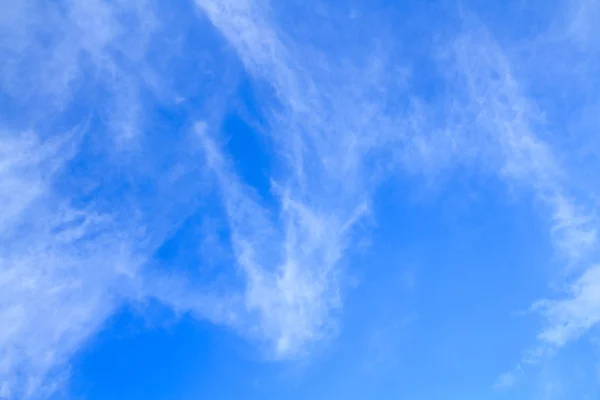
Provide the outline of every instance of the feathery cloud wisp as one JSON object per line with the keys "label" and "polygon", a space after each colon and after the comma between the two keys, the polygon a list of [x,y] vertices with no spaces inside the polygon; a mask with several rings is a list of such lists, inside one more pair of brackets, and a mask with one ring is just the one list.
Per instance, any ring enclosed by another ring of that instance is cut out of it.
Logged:
{"label": "feathery cloud wisp", "polygon": [[99,327],[113,311],[120,287],[135,274],[137,262],[129,245],[129,236],[118,229],[111,218],[89,210],[72,208],[67,199],[62,198],[52,191],[52,175],[70,158],[71,146],[58,146],[54,143],[42,143],[32,134],[21,136],[14,135],[0,141],[3,189],[1,198],[2,222],[0,233],[0,323],[3,327],[0,337],[0,397],[7,398],[43,397],[59,386],[65,372],[61,367],[69,358]]}
{"label": "feathery cloud wisp", "polygon": [[[232,46],[252,76],[273,88],[282,111],[270,115],[271,142],[284,165],[283,174],[273,178],[273,191],[281,207],[277,215],[269,214],[260,203],[260,198],[243,184],[229,165],[214,138],[214,129],[199,130],[209,164],[213,170],[227,210],[237,261],[247,277],[246,303],[249,310],[258,312],[260,330],[274,345],[277,357],[295,356],[316,339],[326,337],[335,325],[329,314],[341,304],[339,299],[341,263],[355,224],[368,210],[369,198],[378,179],[376,169],[370,164],[375,154],[385,155],[385,145],[401,135],[400,115],[392,115],[385,111],[390,99],[383,88],[383,82],[391,77],[386,75],[383,57],[371,53],[365,65],[341,64],[312,47],[307,48],[296,44],[291,36],[282,34],[279,26],[271,20],[269,6],[266,2],[236,1],[217,2],[200,0],[195,2]],[[364,77],[360,82],[356,81],[358,75]]]}
{"label": "feathery cloud wisp", "polygon": [[[540,333],[534,351],[523,358],[514,371],[502,375],[497,382],[498,388],[512,385],[523,372],[523,365],[539,361],[546,355],[578,338],[598,322],[597,312],[600,302],[593,294],[600,289],[596,278],[596,268],[590,262],[597,250],[598,221],[596,215],[596,204],[588,198],[578,195],[582,190],[573,185],[573,175],[579,171],[564,163],[565,159],[554,144],[560,141],[562,132],[556,132],[554,126],[546,122],[539,105],[528,96],[512,70],[510,58],[486,31],[477,25],[457,39],[451,53],[454,59],[456,76],[461,77],[466,93],[465,104],[460,108],[463,122],[459,131],[463,135],[485,135],[490,144],[500,151],[484,152],[485,162],[493,167],[507,182],[527,188],[538,203],[543,205],[551,226],[549,235],[558,251],[566,260],[569,266],[564,275],[574,282],[569,284],[566,296],[561,296],[561,300],[544,300],[536,302],[532,308],[545,318],[546,326]],[[476,129],[466,131],[463,126],[469,126],[469,120]],[[480,138],[473,137],[473,141],[481,142]]]}

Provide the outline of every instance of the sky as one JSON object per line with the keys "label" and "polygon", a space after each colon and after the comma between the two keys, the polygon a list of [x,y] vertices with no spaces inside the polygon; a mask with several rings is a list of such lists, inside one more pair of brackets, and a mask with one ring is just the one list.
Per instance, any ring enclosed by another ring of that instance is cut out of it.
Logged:
{"label": "sky", "polygon": [[0,400],[169,400],[174,399],[591,400],[600,398],[600,196],[597,178],[600,172],[600,0],[430,0],[313,1],[221,0],[1,0],[0,9]]}

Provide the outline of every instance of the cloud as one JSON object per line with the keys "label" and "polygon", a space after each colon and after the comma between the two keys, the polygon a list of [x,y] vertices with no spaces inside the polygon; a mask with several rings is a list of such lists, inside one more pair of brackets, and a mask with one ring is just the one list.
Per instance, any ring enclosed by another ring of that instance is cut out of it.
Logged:
{"label": "cloud", "polygon": [[[196,0],[195,5],[231,47],[265,98],[258,104],[264,114],[274,165],[267,194],[245,182],[223,143],[219,128],[222,107],[212,104],[205,123],[168,77],[182,71],[162,67],[175,55],[184,60],[179,33],[169,36],[168,46],[159,47],[165,17],[149,2],[66,1],[63,7],[51,7],[35,1],[23,1],[0,18],[0,53],[6,61],[0,67],[0,88],[19,112],[1,110],[8,127],[0,138],[0,324],[5,328],[0,334],[0,398],[47,397],[68,375],[68,361],[122,304],[155,298],[177,311],[234,328],[267,344],[275,358],[296,358],[337,331],[335,314],[342,308],[346,262],[363,220],[370,217],[372,196],[384,177],[404,171],[438,170],[462,164],[492,172],[509,184],[524,187],[546,212],[550,237],[575,271],[583,271],[560,300],[542,300],[533,307],[549,320],[538,340],[553,346],[566,345],[597,323],[596,269],[581,267],[597,246],[597,224],[593,206],[572,187],[571,170],[565,163],[540,105],[531,100],[502,47],[478,24],[468,25],[441,57],[449,98],[430,104],[406,92],[406,74],[398,74],[402,60],[390,44],[365,39],[342,55],[330,54],[301,32],[278,23],[278,10],[264,1]],[[156,251],[213,188],[218,192],[228,228],[228,240],[233,262],[242,274],[241,290],[234,284],[223,293],[153,259]],[[141,92],[165,109],[176,103],[195,125],[164,133],[159,129],[143,134],[148,120]],[[184,133],[191,130],[202,152],[200,157]],[[507,374],[498,381],[501,386],[513,385],[516,375]],[[359,11],[354,10],[352,29],[361,30]],[[210,100],[212,92],[193,86]],[[65,125],[76,128],[63,134]]]}
{"label": "cloud", "polygon": [[579,338],[600,321],[600,266],[591,266],[585,272],[566,288],[564,296],[558,300],[543,300],[535,303],[533,309],[539,312],[547,318],[549,325],[539,334],[539,339],[555,347],[562,347],[567,343]]}
{"label": "cloud", "polygon": [[493,388],[502,390],[509,389],[515,385],[522,374],[522,371],[520,367],[518,367],[513,371],[507,372],[500,375],[497,379]]}
{"label": "cloud", "polygon": [[[0,20],[1,39],[0,53],[6,61],[0,68],[1,88],[12,106],[0,110],[7,124],[0,137],[0,324],[4,327],[0,339],[0,398],[46,398],[68,379],[68,360],[100,330],[108,317],[124,304],[155,298],[179,313],[190,313],[198,318],[245,329],[251,326],[236,292],[223,294],[203,282],[199,284],[171,266],[158,266],[153,253],[202,202],[203,176],[194,150],[186,147],[187,134],[154,132],[150,137],[139,137],[147,117],[137,95],[142,89],[167,109],[175,88],[162,65],[175,50],[165,49],[158,64],[146,54],[157,28],[153,10],[144,2],[66,1],[63,7],[49,7],[30,0],[11,10],[10,18]],[[282,353],[313,334],[312,325],[325,316],[310,300],[318,294],[303,293],[288,301],[279,296],[294,291],[289,275],[275,279],[262,269],[249,281],[255,290],[246,297],[251,313],[270,306],[278,315],[259,318],[261,329],[256,335],[281,338]],[[235,234],[244,239],[260,238],[260,226],[244,228],[239,219],[249,203],[245,190],[241,190],[231,212]],[[303,223],[310,215],[297,210],[298,222],[290,220],[290,226]],[[161,31],[162,37],[178,39],[180,32]],[[308,236],[296,240],[311,246]],[[289,207],[301,211],[301,205],[293,204]],[[191,114],[186,105],[177,104]],[[227,199],[236,192],[227,191]]]}
{"label": "cloud", "polygon": [[241,182],[222,153],[205,124],[199,123],[196,127],[196,131],[205,151],[207,163],[213,172],[223,199],[231,232],[232,247],[238,264],[247,276],[245,302],[249,315],[258,313],[257,327],[252,319],[246,328],[261,339],[273,343],[275,358],[286,358],[299,355],[309,343],[326,337],[332,327],[329,316],[332,308],[340,307],[338,265],[346,244],[346,239],[353,224],[365,209],[360,207],[350,219],[338,220],[336,215],[321,213],[292,198],[289,192],[277,193],[281,204],[280,215],[273,215],[260,201],[255,192]]}
{"label": "cloud", "polygon": [[53,177],[72,156],[74,147],[67,141],[42,142],[33,134],[9,136],[0,140],[2,190],[1,194],[2,222],[0,230],[0,323],[3,327],[0,337],[0,394],[2,398],[44,397],[57,388],[66,371],[60,367],[99,327],[114,310],[118,287],[135,274],[137,262],[128,244],[130,238],[118,229],[110,217],[84,209],[75,209],[51,189]]}
{"label": "cloud", "polygon": [[41,144],[35,134],[31,133],[16,135],[9,132],[3,132],[0,144],[0,205],[2,212],[0,219],[0,232],[11,227],[29,205],[45,192],[49,180],[56,171],[61,168],[66,158],[61,156],[61,142]]}
{"label": "cloud", "polygon": [[569,39],[574,41],[589,51],[597,52],[597,37],[594,25],[594,18],[600,14],[600,6],[598,2],[593,0],[581,0],[573,2],[569,2],[567,22],[565,31],[566,35]]}
{"label": "cloud", "polygon": [[[544,318],[545,326],[538,336],[538,342],[514,370],[503,375],[497,381],[496,387],[513,386],[516,376],[523,374],[521,365],[538,363],[557,349],[582,336],[598,323],[600,300],[596,294],[599,289],[597,268],[593,262],[598,246],[598,223],[595,204],[588,195],[594,192],[593,188],[583,188],[578,184],[586,180],[578,178],[581,171],[565,162],[570,159],[555,145],[561,143],[564,123],[547,123],[556,120],[553,115],[547,116],[543,108],[527,93],[527,89],[535,85],[522,84],[525,77],[514,74],[513,61],[489,33],[478,23],[468,19],[466,32],[451,45],[450,58],[454,64],[449,75],[460,79],[459,91],[464,97],[460,106],[458,131],[464,143],[476,142],[479,151],[472,151],[483,161],[485,166],[494,170],[508,183],[526,188],[538,203],[544,206],[550,226],[549,234],[559,254],[563,255],[568,266],[562,275],[567,281],[567,290],[555,300],[540,300],[531,307]],[[561,87],[562,82],[553,80],[552,85]],[[545,99],[544,106],[555,112]]]}
{"label": "cloud", "polygon": [[391,108],[393,99],[386,92],[397,84],[386,71],[387,59],[376,48],[362,63],[348,62],[343,64],[314,46],[298,43],[289,30],[284,32],[271,17],[275,13],[266,2],[236,1],[213,2],[198,0],[196,4],[228,41],[253,77],[274,90],[278,104],[266,105],[271,141],[283,173],[272,177],[272,192],[278,204],[278,210],[270,210],[262,204],[261,196],[242,181],[221,149],[219,136],[213,127],[198,124],[195,128],[204,146],[207,162],[213,172],[226,209],[237,263],[246,275],[246,306],[251,314],[258,313],[258,332],[272,344],[276,358],[288,358],[302,354],[318,340],[328,338],[335,329],[335,318],[330,318],[341,305],[344,256],[353,237],[356,224],[369,212],[369,200],[385,168],[386,156],[391,158],[389,143],[399,142],[403,135],[402,111]]}
{"label": "cloud", "polygon": [[[4,61],[0,67],[0,88],[4,97],[1,115],[4,126],[0,134],[0,323],[0,398],[47,398],[68,379],[68,360],[101,328],[105,321],[127,298],[136,299],[146,283],[138,271],[149,255],[145,245],[148,238],[132,207],[126,202],[108,207],[109,200],[97,189],[109,186],[112,181],[97,178],[110,175],[113,169],[99,146],[93,158],[82,149],[93,140],[97,143],[108,137],[115,140],[122,135],[122,128],[137,123],[130,116],[110,115],[107,134],[91,127],[90,120],[104,113],[105,102],[98,94],[105,90],[120,98],[123,81],[139,83],[123,68],[121,54],[133,63],[143,56],[149,25],[142,23],[140,29],[128,30],[121,23],[121,17],[125,15],[147,23],[148,9],[140,2],[67,1],[60,6],[33,1],[23,1],[4,9],[0,21],[0,53]],[[121,103],[118,111],[136,109],[138,99],[131,98]]]}
{"label": "cloud", "polygon": [[[106,2],[101,0],[81,1],[64,1],[61,7],[33,0],[20,1],[0,22],[0,31],[3,37],[0,46],[5,61],[0,68],[0,87],[18,112],[4,118],[16,129],[30,129],[32,125],[52,122],[67,111],[75,100],[88,111],[92,104],[83,102],[84,96],[89,95],[97,105],[94,111],[108,113],[104,116],[108,121],[115,141],[121,142],[137,131],[139,102],[137,90],[143,79],[143,67],[139,72],[130,71],[131,67],[143,65],[151,36],[155,31],[154,17],[147,3],[143,0],[131,2]],[[99,92],[89,93],[85,88],[103,86],[109,100],[109,111],[103,110],[104,100]],[[123,23],[124,19],[130,20],[126,27]]]}
{"label": "cloud", "polygon": [[463,124],[458,127],[459,135],[463,135],[477,143],[483,143],[479,151],[484,162],[508,182],[524,186],[546,207],[552,223],[551,235],[557,246],[568,258],[569,262],[576,263],[595,248],[597,236],[593,212],[586,210],[587,204],[579,204],[569,193],[567,176],[551,144],[541,138],[548,135],[547,127],[540,123],[542,117],[537,105],[524,94],[511,70],[510,61],[499,46],[482,27],[476,27],[457,39],[452,46],[452,52],[456,65],[456,74],[464,83],[466,90],[466,99],[461,111]]}

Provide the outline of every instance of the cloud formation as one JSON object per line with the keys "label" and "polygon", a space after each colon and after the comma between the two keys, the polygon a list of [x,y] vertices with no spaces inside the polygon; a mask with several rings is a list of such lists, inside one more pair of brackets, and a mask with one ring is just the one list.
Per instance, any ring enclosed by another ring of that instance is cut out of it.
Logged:
{"label": "cloud formation", "polygon": [[[213,71],[187,79],[188,93],[176,84],[177,68],[164,65],[190,57],[181,50],[184,34],[166,31],[169,15],[152,2],[67,1],[60,8],[33,1],[22,1],[0,17],[0,88],[11,104],[1,115],[7,127],[0,134],[0,323],[4,328],[0,334],[0,398],[47,397],[68,375],[68,361],[123,303],[156,298],[176,311],[227,325],[266,344],[274,358],[287,359],[300,356],[337,331],[335,314],[342,308],[346,261],[364,220],[372,216],[371,201],[379,183],[389,176],[410,171],[440,171],[457,164],[493,173],[509,185],[524,188],[545,213],[551,240],[570,266],[566,293],[557,300],[541,300],[533,306],[548,322],[539,336],[540,347],[558,348],[580,337],[600,321],[600,283],[598,267],[588,261],[597,249],[596,203],[581,195],[574,170],[561,150],[555,126],[546,122],[546,103],[535,101],[513,57],[481,24],[465,17],[463,31],[445,43],[437,58],[443,90],[431,100],[406,92],[409,74],[391,44],[367,40],[340,54],[328,52],[299,29],[279,23],[280,9],[262,0],[196,0],[198,24],[207,19],[239,61],[265,99],[258,105],[266,117],[267,145],[274,161],[269,190],[262,192],[244,180],[220,130],[228,93]],[[241,288],[231,284],[226,293],[159,264],[156,251],[215,188],[220,198],[229,238],[214,245],[226,248],[242,276]],[[589,38],[588,10],[597,10],[592,1],[582,1],[569,26],[567,37],[594,55],[598,44]],[[166,113],[182,111],[186,123],[167,133],[151,124],[146,114],[148,103]],[[502,376],[499,386],[511,386],[522,371],[520,365],[515,373]],[[209,77],[217,88],[189,83]],[[201,92],[209,100],[192,102],[193,91]],[[205,58],[229,59],[216,51]],[[358,23],[348,30],[366,28]],[[357,20],[356,10],[347,19]]]}
{"label": "cloud formation", "polygon": [[[79,157],[90,139],[90,116],[94,111],[106,116],[111,148],[123,135],[124,129],[136,123],[129,115],[124,119],[111,111],[106,115],[102,109],[90,110],[82,97],[104,105],[100,97],[87,91],[87,84],[96,89],[102,88],[119,96],[123,93],[121,82],[134,76],[123,73],[118,61],[120,54],[127,53],[131,60],[144,51],[145,26],[137,30],[139,41],[122,40],[127,33],[118,19],[125,14],[147,20],[142,3],[66,2],[63,8],[34,1],[22,1],[4,9],[0,20],[2,65],[0,69],[0,87],[3,98],[2,120],[4,125],[0,135],[0,322],[0,398],[45,398],[62,385],[68,376],[67,362],[101,327],[105,321],[122,303],[124,297],[135,296],[139,268],[147,254],[139,254],[144,240],[143,228],[134,217],[124,218],[124,205],[107,211],[106,199],[96,198],[89,200],[105,182],[94,177],[105,165],[84,164]],[[137,108],[137,98],[118,106],[118,112]],[[81,119],[71,117],[74,108],[83,112]],[[110,174],[110,167],[101,172]]]}
{"label": "cloud formation", "polygon": [[3,327],[0,337],[0,397],[7,398],[45,397],[58,387],[65,371],[60,368],[101,325],[114,309],[120,286],[135,275],[138,263],[130,246],[131,233],[122,233],[110,216],[99,214],[91,210],[73,208],[68,201],[52,191],[52,175],[58,172],[73,154],[71,143],[41,142],[32,134],[18,136],[14,135],[1,139],[2,215],[0,258],[0,322]]}
{"label": "cloud formation", "polygon": [[[568,136],[564,129],[571,123],[557,122],[564,119],[571,121],[579,112],[563,115],[559,104],[550,104],[546,97],[539,103],[526,93],[530,88],[546,84],[546,76],[530,77],[523,73],[527,68],[520,68],[521,76],[515,73],[514,63],[519,60],[518,54],[506,52],[481,24],[468,19],[467,30],[453,44],[450,58],[454,61],[453,76],[459,76],[464,86],[464,103],[459,108],[461,123],[458,130],[465,139],[464,143],[477,142],[486,166],[492,166],[507,183],[524,187],[531,193],[536,203],[544,207],[550,227],[549,236],[566,265],[561,277],[567,281],[559,287],[567,289],[557,295],[558,300],[543,300],[535,302],[531,309],[544,317],[544,326],[532,351],[528,351],[514,370],[501,376],[496,383],[497,387],[512,386],[523,373],[523,365],[537,363],[561,347],[582,336],[598,322],[597,314],[600,304],[595,294],[599,291],[594,260],[598,247],[598,231],[597,204],[589,194],[595,192],[581,171],[597,171],[598,163],[587,163],[583,169],[578,160],[573,160],[558,147]],[[544,59],[547,37],[526,45],[528,52],[538,48]],[[582,88],[565,81],[565,91],[573,96],[582,95]],[[575,56],[572,63],[586,65],[586,61]],[[562,81],[555,79],[551,85],[561,87]],[[563,67],[558,67],[554,72],[560,77]],[[481,135],[485,135],[486,146],[481,146]],[[572,40],[572,31],[568,29],[567,40]],[[572,22],[581,28],[580,21]],[[491,150],[487,149],[487,143],[493,146]],[[560,44],[564,47],[564,35]],[[552,40],[557,40],[553,31]]]}
{"label": "cloud formation", "polygon": [[[309,48],[306,53],[287,35],[285,41],[278,25],[269,19],[270,13],[267,3],[244,1],[197,1],[200,8],[229,42],[252,75],[274,89],[281,111],[270,113],[270,140],[281,164],[283,173],[272,177],[272,193],[278,201],[279,212],[267,211],[256,193],[242,182],[221,150],[214,128],[198,124],[196,129],[202,141],[208,162],[220,189],[228,216],[234,250],[238,263],[247,276],[246,304],[250,312],[259,314],[259,333],[274,343],[275,356],[285,358],[300,354],[317,339],[329,337],[335,326],[330,314],[340,306],[341,262],[357,222],[368,212],[370,196],[378,178],[376,168],[369,164],[377,153],[384,154],[384,147],[398,130],[392,122],[393,117],[384,111],[388,100],[381,85],[386,76],[379,54],[370,54],[366,65],[339,65],[316,48]],[[309,50],[318,62],[307,63]],[[351,82],[362,73],[365,81]]]}

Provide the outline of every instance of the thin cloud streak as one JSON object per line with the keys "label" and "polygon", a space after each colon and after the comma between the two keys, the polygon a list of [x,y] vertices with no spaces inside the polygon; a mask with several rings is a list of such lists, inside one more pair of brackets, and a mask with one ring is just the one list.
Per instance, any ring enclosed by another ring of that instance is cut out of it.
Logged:
{"label": "thin cloud streak", "polygon": [[[155,298],[178,312],[230,326],[267,344],[276,359],[299,357],[337,332],[336,313],[341,309],[345,275],[344,265],[361,222],[370,216],[370,200],[379,183],[388,174],[399,174],[398,158],[410,169],[441,169],[452,162],[487,167],[508,183],[525,187],[546,210],[553,242],[571,265],[585,271],[569,285],[565,298],[537,302],[532,308],[547,318],[548,326],[538,335],[541,346],[561,347],[576,339],[597,323],[600,285],[595,268],[580,267],[597,247],[597,223],[592,206],[571,191],[569,172],[544,130],[541,112],[519,83],[503,50],[480,26],[458,37],[447,51],[448,87],[456,90],[456,104],[443,121],[426,121],[428,105],[409,98],[393,73],[399,62],[384,57],[385,49],[376,48],[365,59],[340,62],[301,42],[273,20],[275,13],[266,2],[196,0],[196,4],[236,52],[250,75],[273,90],[277,105],[267,104],[271,143],[280,167],[271,178],[271,193],[262,195],[243,181],[223,147],[217,124],[197,122],[192,131],[202,150],[203,161],[178,160],[185,178],[170,185],[164,176],[151,177],[158,187],[149,205],[130,204],[102,210],[93,203],[75,207],[73,197],[54,187],[56,176],[77,155],[79,138],[47,132],[23,135],[7,130],[0,139],[0,325],[9,327],[0,334],[0,398],[43,397],[55,390],[68,375],[68,360],[96,333],[121,304]],[[90,75],[115,96],[104,111],[116,150],[134,150],[145,114],[138,98],[141,86],[162,91],[161,80],[145,69],[145,52],[159,22],[146,2],[73,2],[69,2],[65,16],[52,8],[42,10],[62,29],[53,33],[53,57],[28,32],[51,29],[37,16],[32,18],[37,2],[21,2],[14,18],[0,19],[1,31],[11,32],[11,42],[0,42],[8,61],[0,67],[0,88],[28,110],[39,127],[51,116],[35,114],[36,104],[51,103],[49,114],[62,112],[74,97],[74,85]],[[204,166],[223,200],[233,255],[243,277],[243,290],[219,295],[169,271],[147,271],[153,253],[191,207],[186,201],[197,194],[197,185],[178,192],[185,183],[206,178],[200,169]],[[118,22],[120,13],[134,16],[138,27],[134,36]],[[504,376],[498,384],[509,387],[522,372]],[[29,57],[35,60],[33,71],[19,73]],[[91,75],[79,63],[81,56],[92,61]],[[278,207],[268,207],[262,196],[273,196]],[[139,172],[130,164],[122,163],[129,173]],[[115,52],[126,59],[125,66],[116,61]],[[26,77],[34,76],[35,88],[28,84]]]}
{"label": "thin cloud streak", "polygon": [[[536,105],[523,94],[516,79],[512,74],[509,61],[501,49],[481,27],[458,38],[452,47],[458,76],[462,78],[466,88],[467,102],[462,110],[467,110],[463,126],[459,127],[459,132],[473,118],[477,131],[465,131],[468,138],[477,135],[485,135],[488,139],[483,141],[486,146],[492,146],[491,167],[497,170],[499,175],[510,183],[520,184],[529,189],[539,202],[546,205],[552,224],[551,235],[556,245],[567,257],[570,263],[578,263],[595,248],[597,241],[596,224],[592,213],[584,210],[587,204],[579,205],[568,192],[568,179],[550,144],[541,139],[537,131],[544,129],[540,122],[541,117]],[[490,154],[484,146],[481,150],[484,157]],[[480,138],[474,138],[474,142],[482,142]]]}
{"label": "thin cloud streak", "polygon": [[[128,30],[119,23],[119,14],[124,13],[140,21],[149,22],[148,9],[141,3],[119,3],[67,1],[63,8],[34,1],[23,1],[7,8],[0,19],[0,51],[4,61],[0,67],[0,89],[17,112],[3,111],[5,126],[0,133],[0,323],[0,399],[46,398],[61,387],[68,378],[68,361],[102,327],[106,320],[127,299],[137,300],[145,278],[139,272],[149,253],[142,247],[147,239],[142,225],[125,205],[108,210],[92,201],[82,201],[80,192],[87,182],[77,182],[77,189],[72,193],[64,188],[72,168],[91,127],[85,114],[65,131],[61,118],[78,105],[83,80],[118,95],[122,88],[120,81],[132,78],[121,70],[114,55],[123,52],[133,62],[143,55],[151,24],[141,26],[136,39],[121,40]],[[118,142],[124,127],[137,123],[132,119],[115,114],[108,118],[112,129],[107,136]],[[136,109],[137,98],[120,104],[119,110]],[[110,79],[111,74],[118,75],[120,82]]]}
{"label": "thin cloud streak", "polygon": [[208,165],[213,172],[224,201],[231,233],[232,246],[238,263],[247,278],[245,300],[246,307],[250,315],[258,313],[258,324],[251,320],[245,328],[254,336],[273,343],[274,358],[286,358],[296,356],[304,352],[307,345],[319,339],[326,338],[333,328],[330,316],[332,308],[340,307],[338,273],[337,266],[345,246],[345,237],[359,215],[352,215],[353,219],[340,221],[333,215],[320,214],[293,199],[288,193],[277,194],[282,205],[280,215],[273,215],[261,205],[257,195],[240,181],[217,145],[211,137],[205,124],[199,123],[195,129],[203,146]]}
{"label": "thin cloud streak", "polygon": [[[386,81],[385,64],[375,58],[373,80],[347,85],[360,88],[350,96],[341,89],[326,83],[332,69],[340,76],[357,76],[358,70],[336,70],[333,63],[309,63],[303,53],[305,47],[294,46],[292,38],[281,33],[277,25],[267,19],[274,13],[265,2],[234,1],[218,2],[197,0],[198,5],[238,53],[251,74],[271,84],[285,109],[281,116],[287,123],[276,125],[273,140],[290,165],[290,177],[280,186],[287,195],[303,200],[310,210],[332,205],[320,188],[329,187],[340,188],[336,207],[347,211],[332,213],[348,217],[352,212],[350,205],[368,204],[369,196],[376,184],[367,179],[370,157],[376,155],[385,158],[384,146],[392,150],[392,155],[408,162],[413,170],[415,162],[429,169],[442,168],[453,162],[464,163],[475,168],[484,166],[509,184],[520,186],[529,190],[536,202],[544,206],[551,224],[549,234],[558,251],[575,271],[597,248],[597,223],[592,205],[574,196],[569,184],[569,176],[551,143],[543,139],[547,134],[542,111],[524,92],[512,71],[511,62],[500,47],[483,27],[471,22],[467,32],[458,36],[442,54],[449,86],[458,95],[440,129],[435,122],[422,123],[422,118],[427,115],[427,104],[423,113],[418,106],[409,113],[395,110],[398,114],[391,118],[385,111],[389,98],[378,89]],[[352,98],[355,108],[340,100],[346,97]],[[371,93],[379,93],[380,102],[372,102]]]}
{"label": "thin cloud streak", "polygon": [[[383,92],[383,82],[388,78],[385,72],[384,59],[375,54],[366,66],[338,65],[313,48],[316,63],[308,63],[309,58],[269,18],[272,13],[266,2],[234,1],[217,2],[200,0],[195,2],[234,48],[250,73],[273,88],[283,110],[271,115],[271,140],[283,163],[285,174],[272,178],[272,191],[279,203],[279,215],[272,215],[261,208],[259,197],[241,182],[216,144],[213,129],[197,129],[204,145],[207,160],[215,175],[227,209],[233,244],[238,263],[247,275],[246,304],[250,311],[259,311],[259,330],[273,345],[275,356],[279,358],[296,357],[320,339],[329,338],[336,329],[332,314],[341,306],[342,264],[347,247],[352,240],[355,225],[369,212],[369,199],[380,177],[378,169],[369,164],[376,155],[385,156],[386,144],[399,140],[404,124],[400,124],[400,115],[392,116],[385,111],[389,97]],[[356,81],[357,76],[365,76],[364,80]]]}
{"label": "thin cloud streak", "polygon": [[137,261],[128,245],[128,236],[117,228],[111,218],[85,209],[75,209],[52,190],[52,174],[73,155],[69,145],[66,151],[57,147],[55,143],[42,143],[32,134],[0,140],[3,185],[2,198],[2,226],[0,233],[0,323],[3,327],[0,337],[0,398],[43,397],[50,394],[66,376],[66,371],[61,367],[98,328],[113,311],[119,286],[136,274]]}
{"label": "thin cloud streak", "polygon": [[572,341],[578,339],[600,322],[600,266],[594,265],[589,268],[571,284],[566,288],[565,293],[559,300],[543,300],[536,302],[533,306],[533,310],[538,311],[548,319],[547,327],[539,334],[539,339],[555,347],[559,348]]}
{"label": "thin cloud streak", "polygon": [[[544,205],[551,225],[549,234],[559,254],[563,255],[567,263],[564,275],[574,283],[566,284],[567,292],[556,300],[541,300],[532,305],[532,310],[539,313],[545,320],[545,326],[539,334],[533,351],[528,351],[514,370],[500,376],[495,387],[502,388],[513,386],[522,375],[524,365],[538,363],[558,349],[579,338],[599,322],[598,315],[600,300],[593,294],[600,293],[600,282],[595,278],[597,269],[591,261],[597,252],[598,244],[598,222],[594,203],[583,197],[575,195],[581,191],[571,186],[573,170],[563,163],[564,158],[549,140],[557,133],[548,130],[553,128],[543,123],[544,116],[538,105],[525,94],[517,78],[513,74],[510,59],[484,28],[475,24],[453,44],[451,53],[454,61],[456,75],[460,77],[466,89],[466,98],[461,116],[463,123],[459,131],[470,139],[474,135],[485,135],[501,153],[483,153],[489,164],[510,184],[515,184],[527,188],[538,203]],[[470,119],[474,122],[475,131],[464,130]]]}

